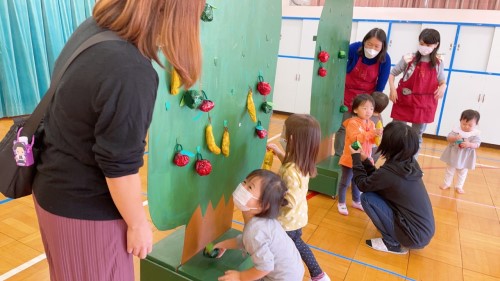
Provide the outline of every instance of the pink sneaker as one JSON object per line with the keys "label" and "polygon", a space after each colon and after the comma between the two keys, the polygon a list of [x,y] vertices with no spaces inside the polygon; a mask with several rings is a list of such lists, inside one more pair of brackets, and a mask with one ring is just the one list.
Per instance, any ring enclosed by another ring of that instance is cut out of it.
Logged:
{"label": "pink sneaker", "polygon": [[348,212],[347,207],[345,203],[338,203],[338,212],[343,215],[347,216],[348,214]]}
{"label": "pink sneaker", "polygon": [[361,202],[352,202],[352,207],[360,210],[364,212],[364,210],[362,206]]}

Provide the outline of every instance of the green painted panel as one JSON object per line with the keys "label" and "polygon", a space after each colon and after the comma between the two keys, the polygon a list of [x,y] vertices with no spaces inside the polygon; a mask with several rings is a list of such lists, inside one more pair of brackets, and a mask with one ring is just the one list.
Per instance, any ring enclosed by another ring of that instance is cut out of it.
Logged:
{"label": "green painted panel", "polygon": [[[340,126],[342,115],[339,110],[343,102],[344,89],[349,42],[351,30],[353,7],[353,1],[337,0],[326,0],[323,9],[318,29],[316,47],[316,57],[319,52],[320,48],[330,54],[330,59],[322,66],[328,70],[327,77],[321,77],[316,74],[320,66],[319,60],[315,59],[311,97],[311,115],[315,116],[320,123],[323,137],[328,136],[337,131]],[[339,58],[338,53],[343,50],[347,56],[344,58]]]}
{"label": "green painted panel", "polygon": [[[182,92],[175,96],[169,94],[170,74],[157,66],[160,79],[160,85],[151,127],[149,133],[148,180],[148,198],[152,219],[157,228],[161,230],[171,229],[187,223],[196,208],[201,205],[203,214],[209,202],[216,204],[223,196],[227,201],[236,186],[252,170],[260,167],[265,151],[266,139],[259,139],[254,132],[256,124],[252,122],[246,110],[247,94],[250,85],[254,91],[253,96],[257,111],[257,117],[267,129],[269,125],[270,115],[258,110],[264,98],[255,90],[260,72],[266,81],[274,85],[281,26],[281,0],[259,0],[209,1],[216,8],[213,22],[202,22],[203,70],[201,82],[192,88],[196,90],[203,88],[209,99],[215,102],[215,107],[210,113],[216,143],[220,146],[224,129],[223,122],[227,119],[231,141],[230,156],[215,155],[208,151],[205,140],[205,128],[208,123],[208,114],[185,106],[180,107]],[[188,151],[196,152],[196,147],[201,146],[202,156],[213,164],[213,170],[210,175],[202,177],[195,173],[195,160],[194,156],[186,167],[177,167],[172,162],[176,140]],[[267,100],[272,101],[272,94],[267,96]]]}

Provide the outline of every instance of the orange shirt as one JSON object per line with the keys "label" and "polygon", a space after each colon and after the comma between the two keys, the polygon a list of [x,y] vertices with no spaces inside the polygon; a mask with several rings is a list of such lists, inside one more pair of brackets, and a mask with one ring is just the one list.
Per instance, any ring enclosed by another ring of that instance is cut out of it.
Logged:
{"label": "orange shirt", "polygon": [[358,117],[353,117],[344,121],[343,124],[346,129],[346,132],[343,155],[340,158],[339,164],[347,167],[352,168],[352,159],[350,149],[350,145],[356,141],[358,141],[361,143],[363,152],[370,157],[372,152],[372,147],[374,143],[375,139],[375,124],[370,120],[364,120]]}

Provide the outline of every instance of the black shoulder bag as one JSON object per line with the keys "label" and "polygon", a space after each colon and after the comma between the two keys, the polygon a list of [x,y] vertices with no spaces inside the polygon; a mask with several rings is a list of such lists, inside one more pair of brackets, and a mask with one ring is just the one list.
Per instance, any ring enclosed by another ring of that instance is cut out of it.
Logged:
{"label": "black shoulder bag", "polygon": [[33,112],[28,118],[14,118],[14,123],[0,143],[0,192],[5,196],[11,198],[18,198],[32,194],[32,185],[36,172],[36,167],[39,155],[43,146],[44,127],[43,126],[43,118],[51,103],[57,87],[61,78],[68,67],[78,55],[91,46],[104,41],[117,40],[124,40],[111,31],[105,31],[94,35],[89,38],[80,45],[69,58],[59,72],[52,77],[51,84],[45,95]]}

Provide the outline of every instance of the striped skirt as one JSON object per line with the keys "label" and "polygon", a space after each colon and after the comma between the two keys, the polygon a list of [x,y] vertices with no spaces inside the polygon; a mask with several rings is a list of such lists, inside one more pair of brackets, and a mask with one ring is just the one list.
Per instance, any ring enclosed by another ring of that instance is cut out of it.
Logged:
{"label": "striped skirt", "polygon": [[35,198],[34,200],[42,239],[48,262],[52,281],[134,281],[133,257],[126,252],[126,241],[127,225],[123,219],[102,221],[95,221],[75,219],[63,217],[49,213],[39,206]]}

